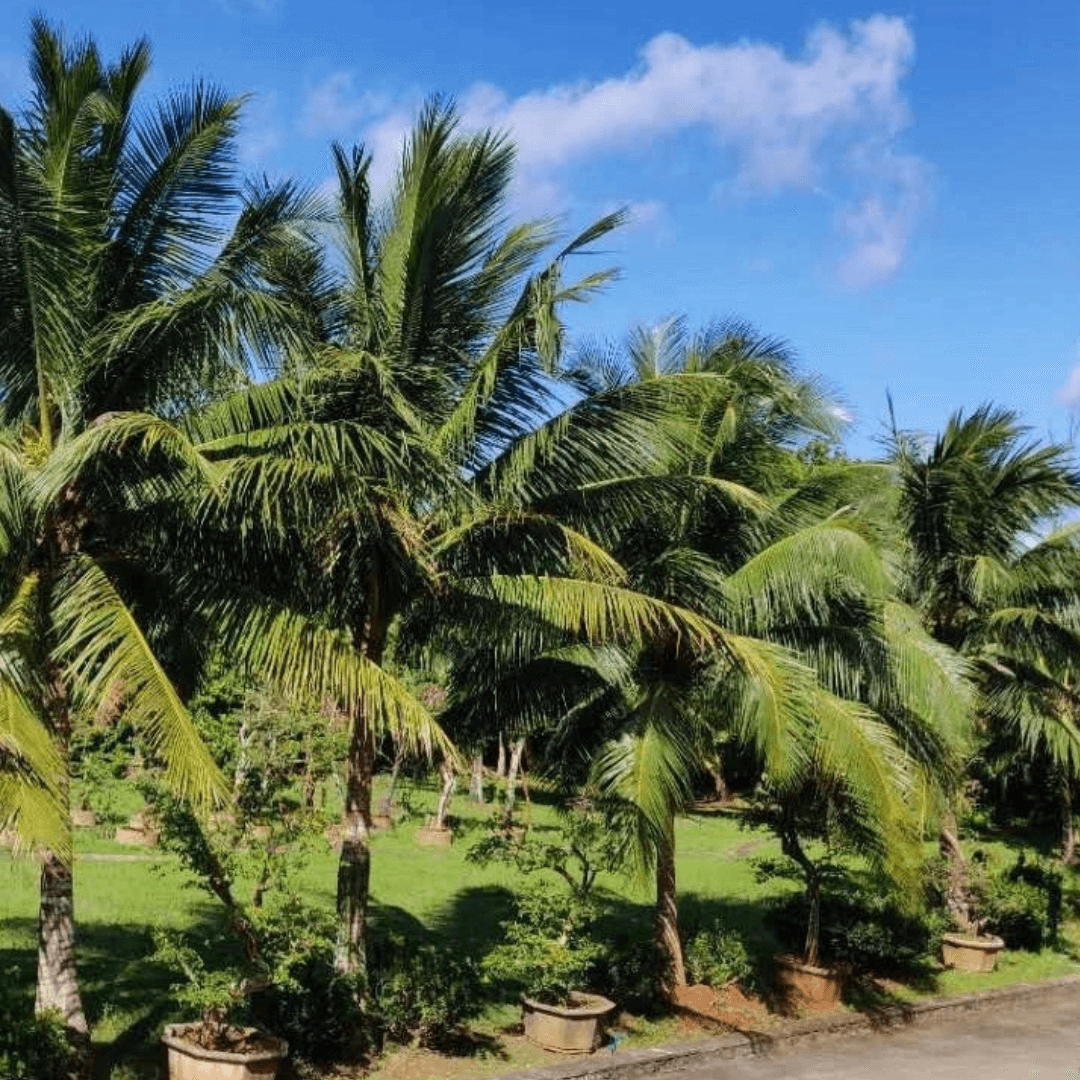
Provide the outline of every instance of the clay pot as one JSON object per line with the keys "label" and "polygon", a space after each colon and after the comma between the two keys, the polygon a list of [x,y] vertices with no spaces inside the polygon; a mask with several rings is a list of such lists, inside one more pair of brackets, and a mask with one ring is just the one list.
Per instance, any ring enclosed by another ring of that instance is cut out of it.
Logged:
{"label": "clay pot", "polygon": [[602,1045],[604,1038],[604,1023],[616,1007],[614,1003],[598,994],[573,993],[567,1006],[548,1005],[528,998],[523,999],[524,1034],[530,1041],[546,1049],[562,1053],[590,1053]]}
{"label": "clay pot", "polygon": [[432,826],[423,826],[417,830],[416,837],[418,843],[427,846],[450,846],[453,841],[453,833],[451,829]]}
{"label": "clay pot", "polygon": [[168,1063],[168,1080],[273,1080],[288,1052],[287,1043],[279,1039],[264,1037],[266,1048],[246,1053],[239,1053],[205,1050],[185,1040],[184,1035],[191,1025],[167,1025],[161,1040],[167,1049]]}
{"label": "clay pot", "polygon": [[946,967],[969,972],[989,972],[994,970],[998,954],[1004,947],[1004,941],[999,937],[991,935],[980,937],[973,937],[961,934],[951,933],[943,936],[943,961]]}
{"label": "clay pot", "polygon": [[71,812],[71,822],[74,827],[92,827],[96,825],[96,817],[92,810],[86,809],[73,809]]}
{"label": "clay pot", "polygon": [[835,1004],[840,1001],[844,982],[843,974],[837,970],[808,965],[790,956],[774,956],[776,964],[774,978],[776,986],[780,993],[797,1001],[820,1006]]}

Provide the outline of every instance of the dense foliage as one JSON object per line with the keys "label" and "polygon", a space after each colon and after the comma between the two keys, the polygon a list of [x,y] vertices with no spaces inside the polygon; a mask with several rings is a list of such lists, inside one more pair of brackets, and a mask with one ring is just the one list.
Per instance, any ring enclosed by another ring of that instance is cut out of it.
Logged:
{"label": "dense foliage", "polygon": [[[418,112],[383,205],[375,204],[367,149],[333,145],[334,195],[239,176],[235,154],[243,101],[202,83],[147,103],[148,43],[138,41],[113,61],[36,17],[31,26],[31,97],[19,111],[0,107],[0,827],[42,861],[36,1020],[8,1011],[0,1036],[0,1073],[53,1079],[90,1046],[75,967],[72,806],[95,812],[102,831],[122,821],[131,790],[142,793],[168,850],[214,901],[226,943],[216,954],[179,935],[157,935],[155,961],[176,973],[175,1000],[221,1040],[233,1019],[250,1018],[288,1038],[295,1058],[325,1065],[400,1041],[447,1046],[489,998],[523,993],[553,1003],[590,988],[651,1010],[687,980],[752,985],[760,967],[732,928],[709,921],[686,941],[680,924],[675,820],[707,792],[778,839],[784,860],[763,869],[803,886],[772,911],[780,943],[808,958],[883,973],[927,965],[946,927],[1000,933],[1011,948],[1040,949],[1059,940],[1065,871],[1040,860],[991,867],[967,841],[973,825],[1055,824],[1065,865],[1075,858],[1073,792],[1079,773],[1080,477],[1069,446],[1033,441],[1014,413],[988,405],[953,417],[935,438],[894,428],[880,461],[846,457],[839,402],[784,344],[732,319],[692,331],[681,318],[632,331],[623,344],[573,342],[564,311],[614,280],[607,268],[570,280],[568,270],[625,220],[609,214],[567,239],[550,222],[513,219],[514,146],[495,131],[463,132],[453,105],[435,98]],[[441,775],[443,824],[467,753],[476,798],[497,753],[505,798],[469,858],[510,868],[517,883],[500,941],[481,958],[369,925],[373,777],[380,763]],[[655,882],[652,939],[607,926],[611,885],[621,874]],[[300,900],[303,860],[336,826],[335,912]],[[560,828],[532,833],[516,794],[525,766],[560,802]],[[944,855],[926,871],[923,845],[936,837]]]}

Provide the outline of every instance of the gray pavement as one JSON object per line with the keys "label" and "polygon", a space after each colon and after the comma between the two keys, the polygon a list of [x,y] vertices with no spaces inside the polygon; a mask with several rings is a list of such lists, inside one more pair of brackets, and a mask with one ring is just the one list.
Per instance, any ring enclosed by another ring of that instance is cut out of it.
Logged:
{"label": "gray pavement", "polygon": [[930,1024],[923,1024],[866,1035],[855,1035],[815,1046],[806,1046],[677,1073],[680,1080],[909,1080],[1080,1080],[1080,987],[1074,1000],[1033,1001],[976,1011]]}

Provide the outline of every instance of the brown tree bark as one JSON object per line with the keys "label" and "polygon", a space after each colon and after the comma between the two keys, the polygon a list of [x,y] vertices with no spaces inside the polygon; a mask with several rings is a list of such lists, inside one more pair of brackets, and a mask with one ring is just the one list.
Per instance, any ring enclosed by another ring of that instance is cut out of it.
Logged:
{"label": "brown tree bark", "polygon": [[370,883],[371,788],[374,763],[374,743],[363,711],[354,721],[348,757],[342,845],[338,866],[337,890],[338,939],[335,961],[336,970],[344,975],[366,971],[365,939]]}
{"label": "brown tree bark", "polygon": [[674,831],[672,827],[665,842],[657,846],[656,861],[656,903],[654,915],[654,939],[660,961],[660,985],[662,993],[669,997],[673,996],[676,988],[687,984],[682,945],[678,925]]}
{"label": "brown tree bark", "polygon": [[74,941],[73,870],[55,852],[45,852],[40,877],[40,898],[38,928],[38,960],[35,1011],[39,1015],[48,1010],[58,1011],[68,1028],[80,1036],[85,1036],[88,1030],[78,985]]}
{"label": "brown tree bark", "polygon": [[978,928],[973,922],[967,863],[955,832],[955,822],[951,814],[939,831],[939,848],[947,863],[948,873],[945,896],[945,906],[963,932],[977,932]]}
{"label": "brown tree bark", "polygon": [[502,779],[506,777],[507,762],[506,759],[506,748],[502,732],[498,732],[498,752],[496,770],[496,777]]}
{"label": "brown tree bark", "polygon": [[[73,869],[57,852],[45,851],[40,877],[38,930],[38,957],[35,1008],[37,1015],[49,1010],[57,1010],[78,1044],[88,1053],[88,1028],[83,1009],[77,976],[75,949]],[[54,671],[48,699],[54,733],[63,762],[58,793],[61,800],[60,813],[70,841],[70,754],[71,720],[67,689],[59,673]]]}

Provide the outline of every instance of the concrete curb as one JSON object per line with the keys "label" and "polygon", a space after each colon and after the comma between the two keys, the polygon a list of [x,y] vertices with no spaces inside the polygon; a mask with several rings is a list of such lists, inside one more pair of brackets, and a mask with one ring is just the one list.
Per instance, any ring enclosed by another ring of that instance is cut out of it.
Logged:
{"label": "concrete curb", "polygon": [[1068,976],[1033,984],[1021,984],[905,1005],[890,1005],[860,1013],[846,1013],[786,1022],[771,1032],[737,1032],[717,1037],[609,1054],[602,1050],[593,1055],[545,1067],[502,1074],[494,1080],[628,1080],[706,1067],[718,1062],[785,1050],[814,1042],[911,1025],[944,1022],[969,1012],[1052,998],[1080,990],[1080,976]]}

